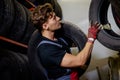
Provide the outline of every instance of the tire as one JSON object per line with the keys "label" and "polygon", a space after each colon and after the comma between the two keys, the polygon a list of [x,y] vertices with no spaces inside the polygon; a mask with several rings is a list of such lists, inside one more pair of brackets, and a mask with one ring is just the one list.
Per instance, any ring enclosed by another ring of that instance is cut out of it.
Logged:
{"label": "tire", "polygon": [[22,38],[20,42],[25,44],[28,45],[29,40],[32,34],[36,29],[30,19],[30,16],[31,12],[24,6],[23,6],[26,13],[27,18],[26,22],[27,24],[24,32]]}
{"label": "tire", "polygon": [[29,65],[28,61],[29,63],[27,55],[25,54],[18,53],[19,56],[21,57],[23,66],[23,71],[24,75],[23,73],[22,76],[24,79],[25,80],[32,80],[31,77],[32,79],[30,71]]}
{"label": "tire", "polygon": [[120,1],[118,0],[110,0],[111,5],[112,7],[112,11],[115,22],[120,29],[120,13],[119,15],[120,11]]}
{"label": "tire", "polygon": [[10,30],[9,29],[9,33],[8,38],[12,39],[16,41],[20,42],[26,27],[27,23],[26,24],[26,19],[27,19],[25,11],[23,7],[20,3],[15,0],[13,0],[15,9],[15,17],[14,22]]}
{"label": "tire", "polygon": [[120,18],[120,13],[119,15],[120,11],[120,1],[118,0],[109,0],[111,4],[114,9],[114,10],[119,18]]}
{"label": "tire", "polygon": [[29,77],[31,76],[28,76],[29,72],[28,74],[29,71],[27,69],[26,61],[23,59],[24,58],[19,55],[19,54],[12,51],[7,50],[2,48],[0,48],[0,80],[29,80]]}
{"label": "tire", "polygon": [[90,5],[89,12],[89,21],[93,23],[92,24],[96,22],[96,21],[102,24],[103,25],[105,26],[103,27],[107,26],[106,30],[105,28],[100,30],[99,34],[98,32],[98,37],[97,38],[99,42],[108,48],[112,49],[113,50],[120,51],[120,42],[119,44],[120,40],[120,36],[113,31],[110,27],[109,23],[107,19],[107,13],[110,2],[107,0],[92,0]]}
{"label": "tire", "polygon": [[[30,66],[35,78],[35,80],[40,80],[38,79],[42,78],[42,80],[48,80],[48,78],[45,72],[45,70],[41,64],[39,58],[37,56],[36,48],[38,44],[41,40],[41,38],[40,40],[41,35],[36,29],[35,31],[32,35],[28,45],[28,57],[30,64]],[[74,47],[72,46],[74,42],[74,44],[78,49],[78,51],[81,51],[85,45],[86,41],[87,41],[87,37],[86,36],[80,29],[80,28],[73,24],[69,22],[63,22],[62,24],[62,28],[56,32],[58,34],[55,36],[60,37],[60,36],[64,37],[69,44],[70,47]],[[83,69],[79,68],[78,70],[79,72],[79,76],[81,76],[86,70],[90,62],[91,56],[86,63],[86,67]],[[33,54],[34,52],[34,56]],[[61,35],[62,34],[64,35]]]}
{"label": "tire", "polygon": [[113,17],[115,21],[115,22],[120,29],[120,16],[119,18],[120,15],[116,12],[114,7],[112,5],[112,9]]}
{"label": "tire", "polygon": [[[84,34],[80,28],[76,25],[71,23],[72,22],[66,22],[66,21],[62,23],[63,25],[61,26],[63,26],[61,30],[59,31],[58,32],[59,35],[57,36],[61,36],[65,37],[67,42],[68,42],[70,47],[73,47],[73,45],[78,48],[78,52],[82,50],[84,47],[86,43],[87,39],[86,35]],[[90,62],[91,56],[90,57],[87,61],[85,65],[87,66],[83,68],[78,68],[79,73],[79,77],[80,76],[85,72],[88,67]],[[64,35],[61,35],[62,34]]]}
{"label": "tire", "polygon": [[48,80],[48,78],[42,65],[41,64],[41,63],[38,58],[37,53],[37,52],[36,48],[40,40],[40,33],[39,35],[37,30],[33,32],[35,33],[32,34],[30,41],[29,39],[28,48],[28,56],[30,71],[31,69],[32,80]]}
{"label": "tire", "polygon": [[63,18],[62,9],[60,5],[57,1],[58,0],[51,0],[54,1],[50,3],[54,3],[53,7],[56,14],[56,15],[62,19]]}
{"label": "tire", "polygon": [[8,34],[8,32],[13,22],[15,13],[14,12],[14,8],[12,0],[1,0],[0,3],[0,35],[5,36],[9,35]]}

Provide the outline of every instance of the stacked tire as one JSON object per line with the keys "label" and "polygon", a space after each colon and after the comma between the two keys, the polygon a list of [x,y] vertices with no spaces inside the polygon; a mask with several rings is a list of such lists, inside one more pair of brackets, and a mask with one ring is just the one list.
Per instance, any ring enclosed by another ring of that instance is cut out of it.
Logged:
{"label": "stacked tire", "polygon": [[[27,44],[32,33],[35,29],[31,23],[30,25],[30,17],[29,19],[30,15],[30,11],[27,10],[26,7],[25,7],[21,4],[15,0],[2,0],[0,3],[1,8],[0,11],[1,9],[0,14],[0,20],[1,24],[0,29],[0,36],[3,36],[11,39],[22,43]],[[29,22],[29,26],[28,24]],[[31,30],[28,30],[29,29]]]}
{"label": "stacked tire", "polygon": [[[30,37],[33,32],[35,29],[30,21],[30,11],[24,6],[15,0],[4,0],[0,1],[0,32],[0,36],[2,36],[10,39],[27,45]],[[14,44],[9,44],[8,42],[2,41],[0,38],[0,80],[31,80],[31,76],[28,64],[27,49],[19,48],[18,47],[20,46],[14,46]],[[22,53],[20,52],[23,51]]]}
{"label": "stacked tire", "polygon": [[26,55],[18,53],[8,50],[0,48],[0,80],[30,80],[31,79],[30,77],[30,73],[29,70],[30,72],[28,64],[28,59]]}
{"label": "stacked tire", "polygon": [[[3,36],[11,39],[22,43],[24,44],[28,44],[28,42],[30,38],[30,37],[35,29],[36,28],[32,26],[34,25],[30,22],[30,13],[31,13],[25,6],[21,4],[16,0],[2,0],[0,3],[0,25],[1,23],[0,30],[0,36]],[[36,1],[37,4],[43,4],[48,2],[52,4],[54,8],[55,12],[57,15],[58,16],[62,18],[62,11],[60,6],[56,0],[44,0],[40,1]]]}
{"label": "stacked tire", "polygon": [[[35,28],[31,22],[30,20],[30,16],[31,12],[27,9],[27,7],[16,0],[1,0],[0,3],[0,36],[2,36],[15,41],[19,42],[23,44],[28,45],[29,40],[32,34],[36,29]],[[8,42],[2,41],[2,39],[0,39],[0,80],[31,80],[31,73],[29,69],[28,59],[27,54],[27,49],[24,49],[19,46],[17,46],[13,44]],[[62,18],[61,9],[59,5],[56,0],[51,0],[51,1],[54,5],[54,9],[57,15],[58,15]],[[42,1],[45,2],[44,0]]]}
{"label": "stacked tire", "polygon": [[120,28],[120,13],[119,15],[120,11],[120,1],[118,0],[110,0],[111,3],[113,16],[116,23],[119,28]]}
{"label": "stacked tire", "polygon": [[[109,22],[108,19],[107,13],[108,11],[109,5],[112,4],[112,12],[116,22],[119,28],[120,24],[120,18],[118,13],[120,10],[120,6],[119,8],[120,1],[118,0],[92,0],[90,5],[89,12],[89,21],[93,23],[92,24],[96,22],[96,21],[102,24],[102,28],[98,34],[98,37],[97,38],[99,42],[108,48],[112,49],[113,50],[120,51],[120,35],[114,32],[111,28],[112,27]],[[118,7],[116,4],[113,3],[117,2],[118,3]],[[117,11],[116,9],[118,8],[119,10]],[[117,7],[114,6],[116,5]]]}

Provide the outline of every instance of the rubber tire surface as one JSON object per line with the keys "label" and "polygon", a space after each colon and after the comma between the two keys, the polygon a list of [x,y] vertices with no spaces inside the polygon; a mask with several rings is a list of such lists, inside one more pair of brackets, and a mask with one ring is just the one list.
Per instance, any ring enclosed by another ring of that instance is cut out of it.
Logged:
{"label": "rubber tire surface", "polygon": [[119,28],[120,28],[120,13],[119,15],[120,11],[120,1],[118,0],[110,0],[111,5],[112,9],[113,16],[116,23]]}
{"label": "rubber tire surface", "polygon": [[29,79],[30,75],[29,77],[29,71],[27,63],[28,63],[27,58],[25,61],[25,55],[18,53],[16,53],[12,51],[6,49],[0,48],[0,80],[31,80]]}
{"label": "rubber tire surface", "polygon": [[116,12],[114,7],[112,5],[112,9],[113,17],[115,21],[115,22],[120,29],[120,16],[119,18],[120,15]]}
{"label": "rubber tire surface", "polygon": [[[92,23],[95,23],[96,21],[102,24],[103,25],[109,24],[108,20],[107,19],[107,13],[110,2],[107,0],[92,0],[90,5],[89,12],[89,21],[91,22],[92,20]],[[101,29],[99,33],[98,32],[98,37],[97,38],[99,42],[108,48],[112,49],[113,50],[120,51],[120,36],[117,34],[111,29],[110,30],[106,29]]]}
{"label": "rubber tire surface", "polygon": [[27,24],[24,32],[22,38],[20,42],[28,45],[29,40],[32,34],[36,29],[30,19],[30,15],[32,13],[24,6],[23,6],[26,13],[26,18],[27,16],[26,23]]}
{"label": "rubber tire surface", "polygon": [[40,61],[39,60],[38,55],[37,57],[37,52],[36,48],[41,39],[40,38],[41,35],[37,33],[39,32],[37,30],[33,32],[35,33],[32,34],[30,41],[29,39],[28,48],[28,52],[29,66],[31,71],[32,79],[33,80],[48,80],[48,78],[44,69],[43,66],[42,66]]}
{"label": "rubber tire surface", "polygon": [[[48,78],[45,70],[41,64],[41,63],[37,55],[36,48],[39,43],[41,40],[41,34],[38,34],[40,33],[36,30],[33,34],[29,42],[28,49],[28,56],[30,64],[30,66],[35,78],[35,80],[40,80],[38,79],[44,80],[48,80]],[[69,22],[63,22],[62,24],[62,28],[56,32],[59,33],[55,36],[59,37],[57,36],[67,37],[64,39],[66,39],[69,44],[69,45],[72,45],[71,41],[72,42],[78,47],[79,51],[81,51],[85,45],[86,41],[87,41],[87,37],[86,36],[81,30],[79,27]],[[80,76],[85,72],[90,62],[91,56],[87,62],[86,61],[86,65],[87,67],[84,69],[80,69],[79,67],[78,71],[79,69],[79,76]],[[71,47],[73,46],[71,46],[69,46]],[[64,35],[61,35],[62,34]]]}
{"label": "rubber tire surface", "polygon": [[23,34],[25,30],[27,23],[26,24],[27,18],[25,11],[23,7],[18,1],[14,0],[13,1],[15,8],[15,17],[14,22],[10,30],[9,29],[9,33],[8,38],[12,39],[16,41],[21,41],[21,39],[24,34]]}
{"label": "rubber tire surface", "polygon": [[1,0],[0,3],[0,35],[4,36],[8,35],[8,32],[12,24],[14,19],[14,13],[15,15],[14,11],[14,7],[13,2],[12,0]]}
{"label": "rubber tire surface", "polygon": [[119,15],[120,11],[120,1],[118,0],[109,0],[111,4],[114,9],[114,10],[119,18],[120,18],[120,13]]}
{"label": "rubber tire surface", "polygon": [[[80,52],[84,47],[86,43],[87,39],[87,37],[86,36],[78,26],[70,22],[64,21],[66,22],[61,23],[64,24],[61,26],[63,26],[60,31],[58,31],[59,36],[66,37],[66,41],[68,42],[70,47],[72,47],[73,42],[74,44],[78,49]],[[91,56],[90,57],[87,61],[85,65],[87,66],[83,69],[84,68],[78,68],[79,73],[79,77],[80,76],[85,72],[88,67],[90,62]]]}

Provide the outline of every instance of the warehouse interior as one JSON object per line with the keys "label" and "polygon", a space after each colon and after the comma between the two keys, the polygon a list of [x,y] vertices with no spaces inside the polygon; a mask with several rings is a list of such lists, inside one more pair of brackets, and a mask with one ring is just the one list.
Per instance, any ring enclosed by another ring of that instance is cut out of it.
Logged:
{"label": "warehouse interior", "polygon": [[[67,21],[74,24],[80,28],[84,33],[86,36],[90,25],[90,6],[92,3],[93,2],[111,1],[111,3],[109,3],[107,14],[104,15],[107,16],[108,23],[110,23],[111,27],[110,29],[115,32],[118,36],[113,36],[111,40],[115,41],[115,40],[119,42],[114,43],[114,42],[109,44],[109,40],[108,38],[108,42],[100,43],[103,42],[98,39],[95,41],[92,53],[91,54],[91,58],[90,63],[86,69],[85,69],[84,73],[80,76],[80,80],[120,80],[120,62],[119,64],[120,56],[119,58],[120,50],[120,26],[120,20],[119,22],[120,17],[119,14],[116,16],[119,18],[117,18],[118,21],[114,20],[116,19],[113,15],[113,12],[111,8],[112,4],[114,7],[114,0],[70,0],[54,0],[57,1],[62,11],[62,19],[63,21]],[[29,17],[25,17],[25,19],[24,16],[29,16],[29,13],[25,13],[28,12],[34,8],[34,5],[38,5],[41,2],[48,1],[49,3],[49,0],[39,0],[40,2],[37,3],[38,0],[17,0],[18,2],[14,1],[16,0],[8,0],[9,1],[3,0],[0,4],[2,8],[0,8],[0,20],[1,18],[2,20],[4,13],[2,12],[6,12],[7,14],[7,11],[3,10],[4,8],[3,4],[7,4],[12,7],[9,3],[12,3],[12,1],[18,5],[13,5],[18,7],[18,12],[21,12],[16,16],[15,16],[17,12],[13,13],[14,9],[10,8],[10,13],[9,15],[9,10],[7,15],[12,17],[5,17],[3,21],[1,20],[0,21],[1,25],[2,24],[0,32],[0,49],[1,53],[0,62],[1,69],[0,74],[2,78],[2,80],[9,80],[8,78],[9,78],[12,77],[8,75],[2,71],[4,65],[3,65],[5,61],[7,61],[8,55],[6,58],[6,52],[7,54],[11,53],[12,55],[10,56],[16,55],[16,52],[19,56],[23,56],[25,54],[23,63],[22,60],[16,67],[10,67],[13,68],[17,68],[15,69],[16,71],[19,66],[21,66],[25,68],[29,68],[24,66],[26,66],[28,60],[26,55],[27,51],[29,38],[30,38],[35,29],[32,26],[34,25],[30,24]],[[29,71],[26,71],[30,69],[28,69],[20,73],[16,74],[16,76],[20,75],[23,77],[19,80],[31,80],[27,78],[28,77],[29,77]],[[116,0],[116,2],[119,2],[118,4],[116,4],[118,12],[116,11],[116,15],[118,13],[119,13],[120,7],[120,6],[118,6],[120,3],[120,2],[119,0]],[[19,6],[25,6],[26,12],[22,12]],[[20,18],[23,18],[22,20],[17,21],[12,18],[17,19],[23,14],[25,15]],[[73,47],[72,49],[74,53],[78,52],[78,48],[77,50],[76,47]],[[24,26],[24,25],[28,27],[24,27],[24,29],[20,31],[21,33],[19,34],[19,30],[21,28],[20,26]],[[20,61],[15,61],[14,60],[13,58],[8,59],[13,61],[14,62],[10,62],[11,63],[16,63]],[[16,23],[21,24],[19,27],[20,28],[16,28],[16,27],[15,20],[16,22]],[[8,26],[15,26],[12,31]],[[10,69],[10,74],[14,73],[12,76],[15,75],[14,71],[12,72]],[[103,19],[103,22],[101,21],[102,24],[106,24],[106,23]],[[18,34],[17,32],[14,32],[15,29],[17,29],[18,29]],[[9,20],[8,19],[12,21],[7,23],[5,23]],[[2,28],[2,26],[7,27],[6,29]],[[16,80],[16,77],[15,79],[9,79],[11,80]],[[8,8],[7,5],[6,6],[5,8],[8,9]],[[3,50],[6,49],[11,51],[9,51]],[[30,34],[24,34],[28,32]],[[22,65],[20,64],[24,63],[26,64]],[[24,77],[27,77],[25,79],[22,78]],[[7,76],[9,77],[7,78],[4,77]],[[104,18],[105,17],[101,18],[104,19]],[[7,34],[11,33],[10,34],[10,35]],[[21,54],[18,53],[23,53]],[[5,55],[5,58],[2,57],[4,57]],[[23,75],[21,74],[24,73]],[[27,19],[27,23],[26,21]],[[3,60],[3,64],[2,62]]]}

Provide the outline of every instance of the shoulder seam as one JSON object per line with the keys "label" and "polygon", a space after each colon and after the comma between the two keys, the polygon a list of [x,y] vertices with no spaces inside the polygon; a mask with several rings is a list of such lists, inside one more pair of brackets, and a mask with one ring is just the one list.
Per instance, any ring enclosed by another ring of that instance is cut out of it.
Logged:
{"label": "shoulder seam", "polygon": [[40,45],[45,44],[47,44],[45,43],[55,45],[59,47],[62,47],[62,45],[49,41],[44,40],[42,41],[38,44],[37,49]]}

